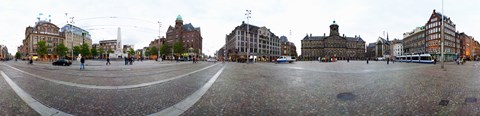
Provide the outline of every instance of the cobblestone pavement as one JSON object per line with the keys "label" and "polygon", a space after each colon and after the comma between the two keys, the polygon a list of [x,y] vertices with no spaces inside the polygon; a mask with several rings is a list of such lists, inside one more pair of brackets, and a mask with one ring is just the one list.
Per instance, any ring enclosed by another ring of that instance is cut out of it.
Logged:
{"label": "cobblestone pavement", "polygon": [[38,115],[35,111],[28,106],[19,96],[16,95],[14,91],[8,84],[0,74],[0,115]]}
{"label": "cobblestone pavement", "polygon": [[[76,65],[69,67],[52,66],[48,63],[37,63],[33,65],[28,65],[22,62],[6,62],[0,63],[0,70],[5,72],[14,82],[38,101],[45,105],[73,115],[147,115],[161,111],[183,100],[201,87],[218,71],[223,67],[225,68],[213,85],[191,108],[186,111],[181,115],[453,115],[480,115],[480,103],[476,101],[480,96],[480,62],[468,62],[464,66],[446,62],[445,71],[441,69],[439,64],[391,63],[371,61],[368,65],[365,61],[337,62],[330,63],[308,62],[298,62],[291,64],[257,63],[253,64],[235,63],[215,63],[202,62],[195,64],[188,62],[181,63],[144,61],[125,66],[122,61],[114,61],[111,66],[102,65],[102,61],[92,61],[85,71],[78,70]],[[36,115],[36,113],[19,98],[2,78],[0,82],[0,115]],[[84,88],[60,84],[38,78],[27,73],[55,80],[92,85],[108,85],[117,86],[143,83],[171,78],[180,75],[189,73],[206,67],[206,69],[166,82],[138,88],[105,90]]]}
{"label": "cobblestone pavement", "polygon": [[[464,65],[455,65],[451,63],[446,64],[446,71],[440,70],[440,65],[405,63],[386,64],[386,62],[371,62],[367,65],[365,61],[352,61],[348,63],[342,61],[331,63],[305,62],[297,62],[293,64],[275,64],[259,63],[251,65],[230,63],[225,69],[221,76],[200,101],[182,115],[431,115],[435,114],[442,115],[480,115],[480,104],[474,98],[480,98],[480,62],[469,62]],[[446,106],[439,105],[441,100],[450,100]],[[465,102],[467,98],[471,98],[469,102]]]}

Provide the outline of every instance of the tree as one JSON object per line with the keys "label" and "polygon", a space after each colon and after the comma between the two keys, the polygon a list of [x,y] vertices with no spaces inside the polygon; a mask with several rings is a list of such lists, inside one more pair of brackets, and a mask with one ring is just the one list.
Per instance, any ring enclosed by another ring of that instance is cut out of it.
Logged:
{"label": "tree", "polygon": [[82,44],[81,48],[81,52],[79,52],[83,55],[81,56],[89,56],[90,54],[90,50],[88,44],[84,43],[85,44]]}
{"label": "tree", "polygon": [[98,49],[98,53],[102,56],[100,57],[103,58],[103,54],[105,54],[105,51],[103,47],[101,47]]}
{"label": "tree", "polygon": [[91,52],[92,56],[98,56],[99,53],[98,53],[97,49],[93,48],[92,47]]}
{"label": "tree", "polygon": [[182,54],[184,52],[183,47],[183,43],[181,41],[177,41],[173,46],[174,52],[176,54]]}
{"label": "tree", "polygon": [[160,53],[164,55],[168,54],[169,52],[168,48],[169,50],[169,46],[167,45],[162,45],[162,47],[160,49]]}
{"label": "tree", "polygon": [[66,55],[68,50],[68,49],[65,45],[61,43],[61,44],[58,45],[56,49],[57,56],[58,55],[61,57]]}
{"label": "tree", "polygon": [[135,50],[134,52],[133,48],[129,48],[128,52],[127,50],[128,54],[128,55],[133,56],[135,54]]}
{"label": "tree", "polygon": [[16,52],[15,57],[16,59],[20,59],[21,57],[21,53],[20,52]]}
{"label": "tree", "polygon": [[38,41],[37,44],[37,53],[41,58],[48,53],[48,48],[47,50],[46,42],[44,41]]}
{"label": "tree", "polygon": [[150,50],[151,49],[147,48],[145,50],[145,56],[150,56]]}
{"label": "tree", "polygon": [[[73,51],[74,56],[78,56],[80,54],[81,48],[80,46],[74,46]],[[73,57],[73,56],[72,55],[72,57]]]}
{"label": "tree", "polygon": [[149,51],[149,54],[152,55],[157,55],[158,51],[156,47],[151,47]]}
{"label": "tree", "polygon": [[107,52],[108,53],[114,53],[114,52],[110,47]]}

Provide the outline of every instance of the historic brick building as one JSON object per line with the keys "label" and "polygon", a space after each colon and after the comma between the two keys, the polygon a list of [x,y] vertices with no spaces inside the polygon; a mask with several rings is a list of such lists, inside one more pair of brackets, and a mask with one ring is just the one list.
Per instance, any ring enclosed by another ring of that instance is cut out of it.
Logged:
{"label": "historic brick building", "polygon": [[341,60],[349,58],[352,59],[365,59],[365,41],[359,36],[352,37],[340,36],[339,31],[339,26],[334,22],[330,26],[330,36],[323,35],[325,36],[315,36],[309,35],[305,36],[301,42],[302,57],[306,60],[316,60],[320,57],[324,57],[329,58],[335,57]]}
{"label": "historic brick building", "polygon": [[45,57],[46,58],[59,58],[56,54],[56,47],[60,44],[64,44],[65,46],[65,39],[63,35],[60,31],[60,28],[58,27],[54,24],[49,21],[40,20],[35,24],[34,28],[30,26],[26,28],[25,33],[25,38],[19,52],[21,53],[24,59],[29,58],[37,58],[39,57],[37,53],[37,42],[41,41],[45,41],[47,46],[47,50],[48,52]]}
{"label": "historic brick building", "polygon": [[440,58],[441,48],[441,34],[442,16],[444,17],[443,21],[445,25],[444,27],[445,40],[444,44],[445,60],[448,61],[452,61],[457,58],[460,54],[461,45],[460,44],[460,39],[456,37],[456,24],[453,23],[450,18],[439,13],[437,13],[434,9],[433,12],[426,24],[426,31],[425,29],[426,37],[426,52],[433,55],[436,58]]}
{"label": "historic brick building", "polygon": [[281,49],[281,55],[284,56],[295,56],[295,57],[297,56],[296,47],[294,43],[289,41],[288,40],[286,36],[282,36],[280,37]]}
{"label": "historic brick building", "polygon": [[459,56],[464,57],[468,59],[472,59],[474,58],[475,50],[475,41],[473,37],[468,35],[463,32],[461,33],[457,33],[456,35],[458,39],[459,37],[461,46],[460,53],[462,54]]}
{"label": "historic brick building", "polygon": [[[200,55],[202,54],[202,43],[203,39],[201,35],[201,31],[199,27],[194,27],[191,23],[185,24],[183,22],[183,18],[179,15],[178,15],[175,21],[175,25],[174,27],[170,26],[169,27],[166,33],[166,38],[164,42],[161,43],[164,45],[168,45],[170,49],[174,44],[174,43],[178,42],[182,43],[184,53],[180,54],[185,57],[191,56],[189,57]],[[193,49],[192,53],[186,53]],[[170,56],[172,55],[167,55]]]}

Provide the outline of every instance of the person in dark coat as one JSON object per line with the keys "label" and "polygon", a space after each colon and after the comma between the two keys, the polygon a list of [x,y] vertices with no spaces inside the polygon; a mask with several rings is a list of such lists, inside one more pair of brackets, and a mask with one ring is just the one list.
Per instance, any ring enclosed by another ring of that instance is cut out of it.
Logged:
{"label": "person in dark coat", "polygon": [[387,58],[387,64],[389,64],[390,58]]}
{"label": "person in dark coat", "polygon": [[80,60],[81,63],[80,66],[81,71],[83,69],[84,71],[85,67],[84,69],[85,65],[84,67],[85,59],[82,57]]}
{"label": "person in dark coat", "polygon": [[132,57],[130,57],[130,65],[132,65],[134,60],[134,58]]}
{"label": "person in dark coat", "polygon": [[367,60],[367,64],[369,64],[369,58],[367,58],[366,62]]}
{"label": "person in dark coat", "polygon": [[107,59],[106,65],[111,65],[110,60],[110,58],[108,56]]}

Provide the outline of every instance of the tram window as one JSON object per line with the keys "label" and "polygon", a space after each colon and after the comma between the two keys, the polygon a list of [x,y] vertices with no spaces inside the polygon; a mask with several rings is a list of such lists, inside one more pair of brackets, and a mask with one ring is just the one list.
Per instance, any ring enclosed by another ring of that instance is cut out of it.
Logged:
{"label": "tram window", "polygon": [[412,57],[412,60],[419,60],[419,57]]}
{"label": "tram window", "polygon": [[421,57],[421,60],[431,60],[431,57],[429,57],[423,56],[425,57]]}

